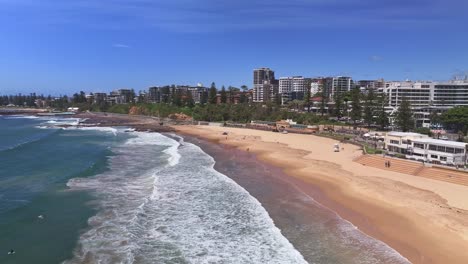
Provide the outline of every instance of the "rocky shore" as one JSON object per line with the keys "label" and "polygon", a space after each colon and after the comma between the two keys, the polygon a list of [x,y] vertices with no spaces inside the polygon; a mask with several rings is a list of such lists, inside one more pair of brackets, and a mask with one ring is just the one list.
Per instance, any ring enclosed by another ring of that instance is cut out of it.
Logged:
{"label": "rocky shore", "polygon": [[167,126],[167,120],[162,120],[156,117],[138,116],[126,115],[107,113],[81,113],[74,116],[74,117],[82,119],[79,124],[79,126],[88,126],[111,127],[116,127],[121,126],[133,128],[137,131],[148,132],[174,132],[175,130],[171,127]]}

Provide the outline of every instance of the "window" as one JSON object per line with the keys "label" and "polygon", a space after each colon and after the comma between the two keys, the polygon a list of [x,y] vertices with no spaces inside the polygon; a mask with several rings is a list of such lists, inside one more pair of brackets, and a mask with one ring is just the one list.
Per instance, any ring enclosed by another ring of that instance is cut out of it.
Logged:
{"label": "window", "polygon": [[408,141],[406,140],[402,140],[402,144],[408,144]]}
{"label": "window", "polygon": [[429,145],[429,150],[437,151],[437,146],[433,145]]}
{"label": "window", "polygon": [[464,149],[462,149],[456,148],[455,151],[456,154],[460,153],[464,153]]}
{"label": "window", "polygon": [[455,149],[450,147],[446,147],[446,152],[449,153],[455,153]]}
{"label": "window", "polygon": [[431,158],[437,159],[439,157],[436,155],[431,155]]}
{"label": "window", "polygon": [[398,140],[390,140],[390,143],[393,144],[400,144]]}
{"label": "window", "polygon": [[424,149],[424,144],[420,143],[414,143],[414,148]]}
{"label": "window", "polygon": [[447,161],[447,157],[442,157],[441,155],[440,160],[443,161]]}
{"label": "window", "polygon": [[445,152],[445,146],[437,146],[437,151],[441,152]]}

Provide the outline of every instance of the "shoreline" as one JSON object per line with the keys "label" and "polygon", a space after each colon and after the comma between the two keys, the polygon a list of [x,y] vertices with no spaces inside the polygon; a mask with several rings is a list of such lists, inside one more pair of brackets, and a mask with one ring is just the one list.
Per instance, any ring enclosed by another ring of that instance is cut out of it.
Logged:
{"label": "shoreline", "polygon": [[[216,157],[215,169],[233,180],[247,191],[260,202],[281,232],[303,256],[309,263],[358,263],[362,261],[366,263],[409,263],[406,258],[386,244],[364,233],[349,221],[342,218],[336,212],[320,203],[309,192],[316,193],[321,191],[310,184],[311,189],[306,192],[297,185],[304,183],[291,176],[287,175],[280,167],[261,161],[254,152],[248,152],[229,145],[217,144],[217,141],[209,140],[193,135],[181,134],[186,142],[196,144],[212,157]],[[328,239],[316,238],[317,234],[328,237]],[[334,261],[324,258],[332,256]],[[322,243],[327,246],[317,246]]]}
{"label": "shoreline", "polygon": [[[244,152],[255,154],[260,161],[279,168],[295,182],[297,187],[321,204],[355,226],[363,233],[387,244],[413,263],[466,263],[468,253],[462,250],[468,246],[468,187],[411,176],[364,166],[352,161],[361,155],[356,146],[349,144],[343,144],[346,149],[337,154],[330,154],[332,145],[336,140],[309,135],[288,134],[284,135],[266,131],[221,127],[197,126],[171,126],[168,130],[148,129],[136,130],[151,132],[172,132],[199,137],[217,144],[234,147]],[[92,122],[99,122],[99,126],[124,126],[137,128],[138,126],[161,127],[155,119],[136,116],[92,114]],[[229,131],[229,136],[222,135],[222,131]]]}
{"label": "shoreline", "polygon": [[[464,191],[468,189],[426,179],[415,179],[403,180],[402,176],[407,178],[412,176],[397,175],[392,172],[383,172],[377,169],[364,167],[356,163],[347,166],[339,165],[339,160],[329,161],[325,159],[312,159],[313,150],[309,151],[288,146],[285,142],[265,140],[261,137],[267,133],[283,139],[290,136],[283,136],[270,132],[241,129],[186,126],[177,126],[177,133],[201,137],[210,141],[235,147],[244,151],[249,150],[257,155],[260,160],[280,168],[295,181],[297,187],[324,206],[335,212],[341,217],[356,226],[364,233],[385,243],[396,250],[413,263],[465,263],[468,258],[468,254],[461,249],[468,246],[466,238],[468,213],[467,208],[459,208],[455,211],[450,203],[457,204],[454,199],[444,199],[443,192],[435,193],[419,187],[429,184],[449,185],[446,187]],[[369,173],[378,173],[373,176],[367,176],[356,175],[361,170],[365,170]],[[315,136],[308,136],[308,139],[333,142],[331,139],[319,139]],[[346,144],[347,152],[353,152],[357,147]],[[391,198],[400,199],[396,203],[389,199],[383,194],[391,194]],[[221,135],[221,131],[228,131],[230,136]],[[417,211],[424,202],[424,211]],[[407,197],[410,206],[403,205]],[[294,135],[298,138],[304,139],[304,135]],[[420,198],[430,199],[430,204]],[[354,166],[354,171],[348,170],[350,166]],[[395,186],[396,191],[388,188]],[[438,207],[440,210],[429,211]],[[463,207],[463,202],[457,203]],[[403,197],[397,198],[398,193]]]}

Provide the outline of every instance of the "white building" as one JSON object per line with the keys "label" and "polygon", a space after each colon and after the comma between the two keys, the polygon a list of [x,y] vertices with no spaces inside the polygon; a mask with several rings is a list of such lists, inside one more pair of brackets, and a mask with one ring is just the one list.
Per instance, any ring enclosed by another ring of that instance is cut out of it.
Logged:
{"label": "white building", "polygon": [[387,82],[383,91],[388,97],[388,105],[394,108],[398,108],[405,97],[408,100],[413,108],[416,109],[429,106],[431,99],[431,91],[434,87],[434,83],[413,82],[407,81],[405,82]]}
{"label": "white building", "polygon": [[344,93],[348,92],[352,89],[354,84],[352,78],[350,77],[342,76],[339,76],[335,77],[329,77],[325,78],[324,83],[324,89],[325,95],[332,99],[339,95],[343,95]]}
{"label": "white building", "polygon": [[433,139],[425,135],[416,133],[398,132],[389,132],[385,137],[385,146],[389,153],[393,153],[404,154],[407,159],[422,161],[435,164],[454,165],[464,165],[467,159],[467,145],[466,143]]}
{"label": "white building", "polygon": [[408,152],[408,148],[411,146],[411,142],[417,139],[430,138],[426,135],[420,134],[419,133],[401,132],[390,132],[385,135],[385,147],[390,153],[394,153],[405,154]]}
{"label": "white building", "polygon": [[456,81],[440,83],[435,83],[433,89],[431,93],[431,105],[435,107],[443,109],[450,108],[454,106],[468,106],[468,83],[467,79],[462,81]]}
{"label": "white building", "polygon": [[311,96],[313,96],[319,92],[320,92],[321,88],[321,83],[320,83],[316,81],[315,82],[311,82],[310,86],[310,90]]}
{"label": "white building", "polygon": [[423,138],[412,141],[405,158],[428,162],[435,164],[454,165],[465,165],[467,158],[466,154],[467,150],[467,144],[462,142],[458,142],[441,140],[429,138]]}
{"label": "white building", "polygon": [[386,108],[390,114],[394,114],[398,109],[403,99],[406,98],[410,103],[415,115],[416,123],[416,127],[430,127],[430,116],[431,112],[435,112],[439,113],[456,106],[468,106],[468,81],[462,81],[440,82],[414,82],[410,81],[396,82],[386,82],[384,87],[378,89],[378,92],[386,94],[388,100],[388,104]]}
{"label": "white building", "polygon": [[310,90],[312,80],[309,78],[305,78],[301,76],[295,76],[291,77],[283,77],[279,78],[279,92],[281,95],[282,101],[282,105],[289,101],[295,99],[302,100],[306,92]]}

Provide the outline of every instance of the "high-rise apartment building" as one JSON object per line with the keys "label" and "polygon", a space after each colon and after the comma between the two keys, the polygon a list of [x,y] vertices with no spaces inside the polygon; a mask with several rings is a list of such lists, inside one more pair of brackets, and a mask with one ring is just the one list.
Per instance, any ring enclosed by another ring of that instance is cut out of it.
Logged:
{"label": "high-rise apartment building", "polygon": [[369,89],[375,90],[385,87],[385,82],[383,79],[380,79],[376,80],[359,80],[357,83],[357,87],[362,89],[365,90],[371,90]]}
{"label": "high-rise apartment building", "polygon": [[349,91],[353,88],[353,81],[351,77],[338,76],[336,77],[328,77],[324,79],[324,95],[329,98],[332,99]]}
{"label": "high-rise apartment building", "polygon": [[307,91],[311,89],[312,78],[305,78],[301,76],[294,76],[292,77],[281,77],[279,80],[279,93],[281,94],[282,104],[284,104],[289,101],[295,99],[302,100],[304,97]]}
{"label": "high-rise apartment building", "polygon": [[160,87],[151,87],[148,89],[148,93],[147,98],[148,102],[153,103],[160,103],[161,101],[161,91]]}
{"label": "high-rise apartment building", "polygon": [[434,87],[431,96],[431,105],[435,107],[444,108],[448,108],[456,106],[468,106],[468,80],[462,81],[455,81],[443,83],[438,83],[434,84]]}
{"label": "high-rise apartment building", "polygon": [[417,109],[429,106],[431,99],[431,89],[435,84],[427,82],[415,82],[407,81],[405,82],[386,82],[385,88],[381,89],[387,96],[389,106],[395,108],[395,109],[399,107],[404,97],[409,101],[413,109]]}
{"label": "high-rise apartment building", "polygon": [[468,106],[468,81],[434,82],[419,82],[406,81],[402,82],[386,82],[384,88],[379,88],[378,91],[387,95],[388,102],[387,109],[390,114],[396,113],[404,97],[409,101],[414,114],[417,128],[421,126],[426,127],[430,127],[430,114],[433,112],[441,113],[455,106]]}
{"label": "high-rise apartment building", "polygon": [[278,81],[276,80],[274,75],[274,71],[269,68],[260,68],[254,70],[253,97],[253,102],[265,102],[273,100],[278,93],[279,85]]}

